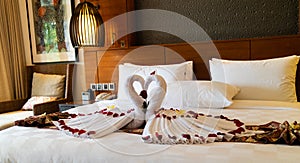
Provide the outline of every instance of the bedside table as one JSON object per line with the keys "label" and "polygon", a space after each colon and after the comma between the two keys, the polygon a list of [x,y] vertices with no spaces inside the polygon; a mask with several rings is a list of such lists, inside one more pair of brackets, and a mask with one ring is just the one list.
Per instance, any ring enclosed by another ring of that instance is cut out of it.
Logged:
{"label": "bedside table", "polygon": [[94,103],[96,101],[75,101],[66,103],[62,104],[59,104],[59,110],[60,112],[76,107],[80,106]]}

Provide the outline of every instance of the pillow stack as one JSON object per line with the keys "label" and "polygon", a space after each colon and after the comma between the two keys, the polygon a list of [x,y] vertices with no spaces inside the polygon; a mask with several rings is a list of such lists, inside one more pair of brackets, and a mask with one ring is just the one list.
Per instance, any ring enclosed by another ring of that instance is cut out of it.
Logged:
{"label": "pillow stack", "polygon": [[[188,109],[193,108],[222,108],[228,106],[232,104],[232,97],[236,95],[239,91],[239,88],[220,82],[205,81],[193,80],[193,72],[192,61],[189,61],[177,64],[165,65],[145,66],[137,65],[126,63],[119,65],[119,79],[118,100],[129,100],[125,91],[127,89],[126,82],[129,77],[135,74],[142,76],[144,78],[154,73],[163,77],[167,84],[167,92],[161,107],[170,108]],[[134,85],[135,91],[139,93],[142,89],[142,87],[137,81]],[[148,91],[151,92],[151,89],[154,89],[154,85],[150,85]]]}

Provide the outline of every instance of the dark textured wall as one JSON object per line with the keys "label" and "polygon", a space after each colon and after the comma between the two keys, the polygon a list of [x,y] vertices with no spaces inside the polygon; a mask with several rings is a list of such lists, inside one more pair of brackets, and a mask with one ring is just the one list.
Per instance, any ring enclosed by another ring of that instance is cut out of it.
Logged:
{"label": "dark textured wall", "polygon": [[[284,35],[297,34],[298,30],[298,0],[135,0],[135,9],[159,9],[172,11],[185,16],[189,18],[202,27],[213,40],[223,40],[239,38],[248,38],[270,36]],[[137,44],[150,44],[173,43],[183,42],[181,39],[166,33],[154,31],[144,31],[142,32],[137,32]],[[137,16],[137,20],[136,23],[143,23],[143,21],[151,21],[150,19],[144,20],[142,16]],[[202,41],[197,38],[193,38],[194,41]]]}

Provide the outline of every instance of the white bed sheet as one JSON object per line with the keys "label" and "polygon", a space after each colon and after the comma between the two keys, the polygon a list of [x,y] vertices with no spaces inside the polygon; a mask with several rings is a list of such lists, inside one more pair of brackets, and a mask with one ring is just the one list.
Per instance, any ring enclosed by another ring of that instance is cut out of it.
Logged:
{"label": "white bed sheet", "polygon": [[18,111],[14,111],[0,114],[0,130],[1,130],[14,126],[14,121],[26,118],[26,117],[33,116],[33,111],[24,111],[20,110]]}
{"label": "white bed sheet", "polygon": [[[142,142],[140,135],[116,132],[99,139],[83,139],[67,136],[57,130],[31,128],[14,126],[5,130],[0,131],[0,162],[66,162],[160,162],[252,162],[298,162],[300,159],[300,146],[295,146],[268,144],[232,143],[230,142],[218,142],[209,144],[191,145],[169,145],[147,144]],[[263,107],[260,109],[249,109],[227,108],[222,110],[218,109],[199,109],[198,111],[208,114],[222,114],[231,118],[237,118],[248,124],[262,124],[275,120],[279,122],[299,120],[300,114],[300,109],[292,108],[283,108],[273,110],[269,108],[264,110]],[[70,110],[74,112],[88,112],[94,110],[89,107],[85,106]],[[113,103],[113,101],[100,103],[93,104],[99,106],[104,106]]]}

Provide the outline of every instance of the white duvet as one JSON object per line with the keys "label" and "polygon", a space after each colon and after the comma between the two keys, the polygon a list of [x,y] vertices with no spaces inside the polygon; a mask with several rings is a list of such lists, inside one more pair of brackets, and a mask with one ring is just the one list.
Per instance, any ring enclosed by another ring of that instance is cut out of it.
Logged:
{"label": "white duvet", "polygon": [[[108,135],[98,139],[85,139],[68,136],[57,130],[22,127],[16,126],[0,131],[0,162],[97,162],[201,162],[297,162],[300,160],[300,146],[277,145],[271,144],[254,144],[244,143],[218,142],[209,144],[191,145],[170,145],[148,144],[143,142],[140,135],[117,132]],[[220,113],[230,118],[236,118],[247,124],[263,124],[274,120],[279,122],[299,120],[300,114],[300,110],[299,103],[295,104],[285,103],[282,107],[280,103],[272,107],[270,102],[266,102],[264,107],[264,102],[250,101],[236,101],[231,107],[223,109],[196,109],[205,114],[219,115]],[[96,107],[105,107],[117,101],[113,100],[75,108],[68,111],[75,113],[91,113]]]}

